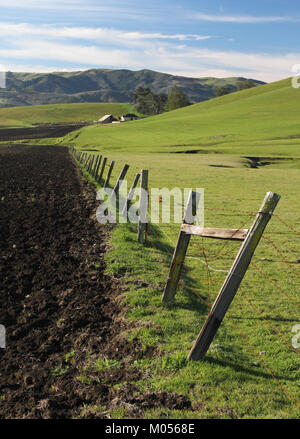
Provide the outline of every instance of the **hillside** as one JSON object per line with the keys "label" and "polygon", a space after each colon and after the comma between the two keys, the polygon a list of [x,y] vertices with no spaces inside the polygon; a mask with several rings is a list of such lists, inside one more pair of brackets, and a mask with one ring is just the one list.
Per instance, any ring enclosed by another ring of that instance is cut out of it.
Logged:
{"label": "hillside", "polygon": [[[169,89],[176,86],[186,93],[192,102],[200,102],[215,97],[215,87],[229,86],[232,91],[237,90],[237,81],[245,81],[245,78],[227,78],[223,79],[211,78],[190,78],[161,73],[149,70],[134,71],[126,70],[93,69],[85,71],[72,72],[36,73],[19,73],[7,72],[6,89],[0,89],[0,107],[66,103],[120,102],[124,103],[133,101],[134,93],[137,87],[148,87],[155,93],[162,93],[167,94]],[[264,82],[253,80],[258,86]]]}
{"label": "hillside", "polygon": [[118,117],[125,113],[135,111],[131,104],[119,103],[81,103],[77,104],[60,104],[32,106],[5,108],[0,109],[0,126],[25,126],[37,124],[60,123],[74,123],[82,121],[90,122],[91,121],[97,120],[106,114],[112,114],[116,117]]}
{"label": "hillside", "polygon": [[[107,150],[113,149],[149,152],[159,151],[168,152],[211,152],[225,149],[234,153],[240,153],[248,150],[256,154],[279,154],[287,155],[292,151],[298,154],[300,134],[299,114],[300,110],[299,90],[293,89],[289,79],[255,88],[234,93],[167,113],[119,126],[109,130],[109,136],[106,127],[90,127],[84,128],[76,134],[76,145],[80,147],[87,145],[95,146],[100,135]],[[72,133],[65,139],[72,142]]]}

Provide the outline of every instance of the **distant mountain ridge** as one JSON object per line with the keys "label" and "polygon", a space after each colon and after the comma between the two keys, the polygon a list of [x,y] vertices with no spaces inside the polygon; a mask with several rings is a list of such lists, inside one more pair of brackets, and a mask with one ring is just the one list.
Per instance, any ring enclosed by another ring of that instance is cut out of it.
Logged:
{"label": "distant mountain ridge", "polygon": [[[227,86],[233,91],[237,90],[237,83],[249,79],[240,77],[234,78],[193,78],[178,76],[147,70],[134,71],[126,70],[91,69],[86,71],[68,72],[38,73],[20,73],[8,72],[6,79],[6,89],[0,89],[0,108],[6,107],[63,103],[119,102],[124,103],[133,102],[134,94],[137,87],[148,87],[155,93],[162,93],[167,94],[171,87],[179,87],[189,98],[192,103],[204,101],[215,97],[215,88]],[[263,81],[253,80],[256,85],[263,85]]]}

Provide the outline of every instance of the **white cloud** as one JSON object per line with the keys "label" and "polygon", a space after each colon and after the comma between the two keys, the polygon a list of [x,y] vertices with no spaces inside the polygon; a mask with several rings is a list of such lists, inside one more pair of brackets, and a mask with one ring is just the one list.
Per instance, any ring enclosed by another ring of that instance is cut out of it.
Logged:
{"label": "white cloud", "polygon": [[0,22],[0,37],[8,37],[15,38],[36,36],[52,38],[63,38],[89,40],[97,41],[101,44],[101,41],[108,41],[112,44],[121,43],[140,44],[141,40],[172,40],[187,41],[192,40],[199,41],[213,38],[213,36],[193,34],[164,34],[159,32],[154,33],[132,32],[109,28],[76,26],[67,26],[39,25],[39,26],[26,23],[16,23]]}
{"label": "white cloud", "polygon": [[[160,32],[131,32],[111,28],[41,25],[35,25],[27,23],[12,23],[0,22],[0,37],[2,41],[2,49],[0,49],[0,62],[9,64],[8,70],[47,71],[59,70],[54,65],[66,65],[68,70],[77,70],[79,66],[89,68],[99,67],[137,69],[152,69],[174,74],[194,77],[209,76],[223,77],[228,76],[244,76],[269,81],[273,81],[290,76],[292,66],[300,62],[300,53],[291,53],[283,55],[214,50],[203,48],[201,43],[198,48],[187,45],[189,41],[204,41],[214,37],[205,35],[191,34],[164,34]],[[49,67],[50,62],[54,68]],[[29,67],[25,69],[31,61]]]}
{"label": "white cloud", "polygon": [[203,21],[215,22],[232,23],[247,23],[251,24],[266,23],[286,22],[295,21],[299,21],[295,18],[291,17],[269,16],[261,16],[239,15],[215,15],[200,13],[195,13],[190,17]]}
{"label": "white cloud", "polygon": [[[218,51],[214,50],[188,47],[187,45],[176,45],[169,43],[160,44],[159,41],[139,47],[114,48],[103,46],[80,44],[69,44],[52,41],[46,41],[42,39],[21,39],[16,42],[14,48],[0,50],[0,57],[8,63],[10,59],[16,66],[16,59],[22,64],[28,64],[30,60],[39,60],[39,66],[44,62],[54,65],[63,63],[76,66],[69,70],[77,70],[79,66],[89,68],[103,67],[112,68],[123,68],[135,70],[147,68],[180,75],[194,77],[213,76],[217,77],[236,76],[243,76],[270,82],[291,76],[291,67],[300,62],[300,53],[292,53],[284,55],[272,55],[260,53],[246,53],[235,51]],[[38,67],[35,71],[42,71]],[[49,67],[45,67],[48,72]]]}
{"label": "white cloud", "polygon": [[36,14],[48,12],[52,14],[57,13],[57,18],[71,21],[74,16],[79,18],[96,17],[102,21],[106,19],[121,19],[124,21],[130,20],[148,21],[153,19],[157,20],[161,20],[160,14],[155,14],[150,4],[147,9],[138,6],[140,5],[132,0],[111,0],[107,3],[100,0],[13,0],[0,0],[0,8],[13,10],[15,15],[20,14],[24,11],[28,10]]}

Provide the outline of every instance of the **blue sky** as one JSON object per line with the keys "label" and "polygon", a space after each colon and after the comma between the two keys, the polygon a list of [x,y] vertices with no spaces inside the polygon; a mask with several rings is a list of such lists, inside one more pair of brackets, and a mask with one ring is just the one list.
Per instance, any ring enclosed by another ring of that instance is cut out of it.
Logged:
{"label": "blue sky", "polygon": [[57,70],[75,70],[93,68],[118,68],[135,70],[148,69],[192,77],[214,76],[218,77],[245,76],[269,82],[291,76],[293,65],[300,63],[299,33],[300,23],[300,0],[265,0],[246,2],[234,0],[212,0],[208,1],[190,0],[113,0],[107,1],[97,0],[0,0],[0,70],[47,72]]}

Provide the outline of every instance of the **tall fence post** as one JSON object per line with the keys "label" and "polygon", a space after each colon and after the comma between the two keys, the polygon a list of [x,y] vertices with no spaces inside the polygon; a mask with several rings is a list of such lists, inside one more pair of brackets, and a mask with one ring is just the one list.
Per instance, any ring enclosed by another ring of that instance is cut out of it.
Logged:
{"label": "tall fence post", "polygon": [[188,360],[198,360],[204,357],[238,289],[250,263],[256,248],[271,217],[281,196],[272,192],[268,192],[255,219],[253,224],[248,233],[228,274],[224,283],[212,307],[208,317],[191,350],[188,356]]}
{"label": "tall fence post", "polygon": [[115,162],[112,160],[111,164],[110,164],[108,172],[104,185],[104,187],[108,187],[110,179],[114,166]]}
{"label": "tall fence post", "polygon": [[142,170],[141,172],[140,195],[140,201],[139,199],[140,205],[139,213],[138,228],[138,238],[137,238],[139,243],[144,243],[145,241],[145,236],[146,226],[148,222],[148,207],[149,209],[148,202],[148,170]]}
{"label": "tall fence post", "polygon": [[130,202],[133,198],[136,186],[137,186],[140,176],[139,172],[135,177],[132,185],[128,194],[127,200],[126,201],[124,205],[124,207],[122,211],[122,215],[123,215],[127,214],[129,207]]}
{"label": "tall fence post", "polygon": [[104,157],[100,173],[98,177],[98,181],[97,179],[98,183],[102,184],[101,183],[102,179],[106,164],[107,160],[107,159],[108,158]]}
{"label": "tall fence post", "polygon": [[87,166],[87,171],[89,172],[91,164],[92,158],[93,157],[92,154],[90,154]]}
{"label": "tall fence post", "polygon": [[114,188],[111,196],[113,196],[113,194],[117,195],[119,193],[120,187],[122,183],[129,168],[129,165],[125,164],[119,176]]}
{"label": "tall fence post", "polygon": [[102,155],[100,153],[99,158],[95,171],[94,179],[97,181],[98,178],[98,174],[102,159]]}
{"label": "tall fence post", "polygon": [[[180,230],[176,247],[173,256],[166,285],[163,294],[162,301],[165,303],[172,302],[175,296],[178,284],[186,253],[190,240],[191,235],[189,235]],[[192,191],[191,190],[188,200],[183,220],[183,224],[188,224],[193,225],[195,217],[200,199],[200,193]]]}
{"label": "tall fence post", "polygon": [[95,177],[96,171],[100,156],[100,155],[99,153],[96,157],[96,158],[93,170],[92,171],[92,175],[94,179]]}
{"label": "tall fence post", "polygon": [[93,166],[95,158],[95,156],[93,153],[92,158],[89,169],[89,173],[92,175]]}

